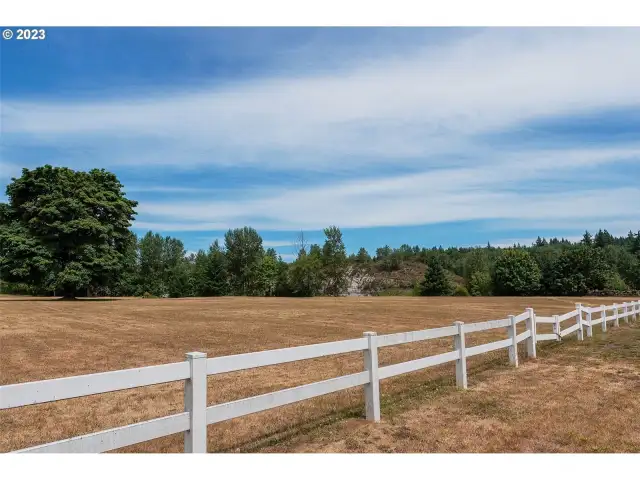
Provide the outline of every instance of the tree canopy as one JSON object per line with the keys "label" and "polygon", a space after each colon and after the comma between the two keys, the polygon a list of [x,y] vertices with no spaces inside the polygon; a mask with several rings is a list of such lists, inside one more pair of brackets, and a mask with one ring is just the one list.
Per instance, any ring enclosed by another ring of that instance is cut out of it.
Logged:
{"label": "tree canopy", "polygon": [[506,250],[496,261],[494,275],[494,283],[496,294],[503,295],[523,296],[536,294],[539,290],[541,274],[539,266],[527,251],[516,249]]}
{"label": "tree canopy", "polygon": [[431,256],[427,261],[427,269],[423,280],[420,285],[420,294],[424,296],[445,296],[452,295],[454,290],[453,284],[449,277],[449,275],[445,269],[442,260],[437,256]]}
{"label": "tree canopy", "polygon": [[64,297],[73,298],[79,293],[115,282],[123,270],[124,259],[130,240],[130,227],[134,218],[137,202],[127,199],[116,176],[104,170],[74,171],[68,168],[47,165],[33,170],[23,169],[21,177],[13,180],[7,187],[6,192],[9,202],[1,207],[2,221],[0,232],[0,248],[2,252],[0,271],[6,281],[25,284],[42,289],[59,291]]}

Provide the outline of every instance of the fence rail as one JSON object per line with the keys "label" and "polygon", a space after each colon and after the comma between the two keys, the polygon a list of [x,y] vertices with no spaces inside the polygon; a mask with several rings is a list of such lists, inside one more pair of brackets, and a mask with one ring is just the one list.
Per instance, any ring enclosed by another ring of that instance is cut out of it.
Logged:
{"label": "fence rail", "polygon": [[[191,453],[206,453],[206,426],[212,424],[347,389],[364,386],[366,419],[380,422],[380,380],[455,361],[456,385],[460,388],[467,388],[466,358],[501,349],[508,349],[510,364],[518,366],[517,344],[526,341],[527,356],[535,359],[537,341],[558,341],[574,332],[581,341],[586,326],[588,337],[592,336],[593,326],[600,324],[605,332],[610,321],[617,327],[620,319],[637,320],[640,310],[640,300],[619,305],[588,307],[576,303],[576,310],[551,317],[537,317],[531,307],[521,314],[503,319],[472,323],[455,322],[453,326],[378,336],[375,332],[366,332],[362,338],[206,359],[206,354],[198,352],[186,353],[186,361],[163,365],[0,386],[0,409],[7,409],[176,381],[185,381],[184,412],[143,422],[19,450],[14,453],[99,453],[174,434],[184,432],[184,451]],[[207,406],[207,376],[358,351],[363,351],[365,371],[217,405]],[[440,338],[453,337],[453,351],[383,367],[378,367],[378,350],[385,347]],[[466,348],[465,336],[472,333],[505,327],[509,338]],[[536,324],[553,324],[554,334],[538,334]],[[561,330],[561,323],[575,318],[573,325]],[[525,321],[525,332],[517,334],[517,324]],[[601,313],[600,319],[592,319],[593,313]]]}
{"label": "fence rail", "polygon": [[207,374],[212,375],[226,373],[248,369],[280,364],[332,355],[348,353],[366,350],[368,347],[367,339],[363,338],[297,347],[235,355],[208,359],[207,362]]}
{"label": "fence rail", "polygon": [[13,453],[99,453],[124,447],[174,434],[188,431],[190,427],[189,420],[189,412],[158,418],[143,422],[59,441],[17,451]]}
{"label": "fence rail", "polygon": [[543,323],[553,324],[556,322],[555,321],[554,317],[548,317],[536,316],[536,323],[542,324]]}
{"label": "fence rail", "polygon": [[182,380],[190,379],[190,369],[187,361],[170,364],[85,375],[10,385],[0,387],[0,409],[11,408],[110,392]]}
{"label": "fence rail", "polygon": [[555,334],[538,334],[537,336],[537,340],[540,341],[555,340],[559,340],[560,338],[557,334],[553,333]]}

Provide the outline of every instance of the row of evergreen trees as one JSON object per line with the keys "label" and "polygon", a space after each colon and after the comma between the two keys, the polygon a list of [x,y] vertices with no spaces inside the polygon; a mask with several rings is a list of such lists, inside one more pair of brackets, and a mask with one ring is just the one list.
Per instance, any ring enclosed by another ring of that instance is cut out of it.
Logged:
{"label": "row of evergreen trees", "polygon": [[[457,248],[422,250],[400,248],[390,254],[403,258],[417,258],[428,264],[424,280],[416,285],[415,292],[422,295],[534,295],[577,296],[591,294],[614,295],[635,295],[640,289],[640,231],[635,234],[630,231],[626,237],[614,237],[605,230],[600,230],[594,237],[587,231],[580,242],[573,243],[563,239],[554,238],[548,241],[539,237],[532,246],[515,245],[507,249],[494,248],[489,245],[485,248],[461,249]],[[385,269],[390,263],[387,258]]]}

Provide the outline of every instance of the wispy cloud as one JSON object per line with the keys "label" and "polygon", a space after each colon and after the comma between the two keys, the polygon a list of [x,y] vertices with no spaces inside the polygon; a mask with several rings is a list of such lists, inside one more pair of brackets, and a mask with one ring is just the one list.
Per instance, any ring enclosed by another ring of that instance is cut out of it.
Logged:
{"label": "wispy cloud", "polygon": [[[160,223],[136,222],[136,227],[172,231],[188,231],[223,230],[249,224],[261,230],[293,230],[297,228],[308,230],[318,230],[334,223],[344,228],[359,228],[375,226],[402,226],[482,219],[513,220],[527,226],[530,220],[548,225],[548,221],[557,222],[589,220],[595,217],[637,218],[637,203],[640,199],[640,189],[618,188],[614,189],[596,189],[577,192],[561,193],[551,196],[543,194],[522,194],[503,192],[448,193],[444,195],[412,194],[382,198],[374,192],[369,194],[332,196],[327,192],[294,192],[274,198],[236,205],[234,211],[216,215],[224,219],[224,223],[205,223],[198,221],[199,217],[208,217],[210,209],[222,212],[222,206],[214,204],[192,205],[174,205],[162,215],[167,218],[188,216],[194,219],[194,223]],[[145,213],[153,209],[153,205],[147,204],[140,209]],[[619,198],[628,198],[629,202],[621,203]],[[265,203],[277,210],[266,209]]]}
{"label": "wispy cloud", "polygon": [[[576,220],[588,218],[637,217],[636,201],[640,199],[640,188],[632,185],[609,188],[582,182],[574,169],[612,164],[622,159],[636,161],[640,158],[640,150],[632,149],[547,152],[543,154],[514,156],[490,165],[443,169],[416,174],[374,179],[348,181],[314,188],[286,189],[276,193],[247,192],[248,200],[236,201],[147,202],[139,207],[140,216],[147,218],[179,219],[182,223],[171,224],[171,229],[222,229],[244,225],[249,221],[258,228],[272,230],[319,229],[333,223],[346,227],[397,226],[480,219],[512,219],[519,222]],[[550,180],[569,182],[561,189],[542,189],[533,187]]]}
{"label": "wispy cloud", "polygon": [[[486,220],[523,229],[537,225],[591,225],[602,219],[624,225],[637,221],[640,187],[629,179],[611,175],[617,183],[598,182],[606,171],[638,172],[640,140],[627,139],[604,145],[582,140],[555,150],[543,141],[524,143],[500,142],[500,135],[526,129],[529,122],[558,118],[568,119],[590,112],[640,107],[640,29],[495,29],[476,31],[434,43],[423,38],[409,49],[380,49],[378,55],[337,62],[332,68],[291,68],[216,85],[149,91],[144,95],[86,101],[2,98],[3,166],[18,162],[22,149],[32,146],[53,150],[73,166],[85,168],[88,156],[94,165],[128,172],[134,180],[127,191],[150,194],[141,200],[136,228],[171,232],[220,231],[248,224],[265,231],[318,230],[334,223],[344,228],[418,225],[467,220]],[[212,195],[213,190],[176,183],[171,173],[193,168],[199,176],[224,176],[231,166],[254,174],[268,171],[293,178],[287,185],[228,185],[233,195]],[[162,184],[144,184],[148,169],[168,172]],[[312,48],[308,46],[292,57],[301,63]],[[291,244],[271,239],[264,246],[285,247]],[[310,184],[308,178],[322,172],[323,180]]]}
{"label": "wispy cloud", "polygon": [[[473,148],[473,135],[508,128],[536,117],[578,113],[600,108],[640,104],[640,59],[635,48],[640,41],[640,29],[528,29],[524,30],[498,29],[482,32],[453,43],[414,50],[406,57],[397,56],[353,66],[350,70],[286,78],[274,77],[242,82],[236,85],[167,94],[151,92],[143,98],[85,103],[3,101],[3,131],[15,141],[98,146],[99,162],[112,163],[164,164],[173,166],[251,164],[266,168],[322,169],[351,167],[393,160],[425,164],[436,154],[467,152]],[[626,61],[612,64],[614,58],[622,58]]]}

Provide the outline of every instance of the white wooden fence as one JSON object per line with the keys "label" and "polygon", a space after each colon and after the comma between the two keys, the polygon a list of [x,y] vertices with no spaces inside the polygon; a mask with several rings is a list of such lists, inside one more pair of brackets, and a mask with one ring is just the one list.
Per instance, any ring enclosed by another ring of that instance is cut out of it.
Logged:
{"label": "white wooden fence", "polygon": [[[191,453],[206,453],[208,425],[350,388],[364,386],[366,419],[376,422],[380,421],[380,380],[449,362],[455,362],[456,383],[459,388],[467,388],[466,358],[504,348],[508,349],[510,363],[518,366],[518,343],[526,342],[527,356],[536,358],[536,342],[561,339],[575,332],[581,341],[585,326],[588,337],[592,336],[594,325],[600,324],[605,332],[609,321],[618,327],[620,319],[637,319],[640,309],[640,300],[630,303],[592,308],[576,304],[576,309],[566,314],[549,317],[536,316],[532,308],[518,315],[504,319],[467,324],[457,321],[451,326],[411,332],[378,335],[374,332],[365,332],[363,338],[297,347],[227,356],[208,359],[205,353],[196,352],[186,353],[186,361],[163,365],[0,386],[0,409],[7,409],[176,381],[184,380],[184,412],[143,422],[24,449],[17,451],[31,453],[104,452],[184,431],[184,451]],[[305,385],[207,407],[207,376],[290,362],[359,351],[364,353],[364,371]],[[384,347],[445,337],[453,337],[453,351],[383,367],[378,367],[378,350]],[[506,327],[509,338],[471,347],[465,347],[465,334]],[[553,334],[536,334],[536,324],[553,324]],[[525,321],[526,331],[517,335],[516,326]],[[572,325],[562,331],[561,324],[569,320]]]}

